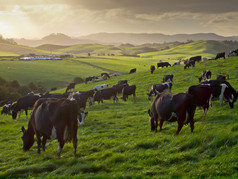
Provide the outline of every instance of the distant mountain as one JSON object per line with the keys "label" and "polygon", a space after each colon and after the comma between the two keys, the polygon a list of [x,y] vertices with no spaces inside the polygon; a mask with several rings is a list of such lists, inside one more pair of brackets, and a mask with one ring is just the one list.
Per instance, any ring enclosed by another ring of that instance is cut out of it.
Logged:
{"label": "distant mountain", "polygon": [[19,39],[14,39],[14,40],[17,44],[34,47],[46,44],[50,44],[66,46],[74,45],[79,44],[93,44],[94,42],[90,40],[85,39],[81,39],[73,38],[61,33],[53,33],[49,35],[44,37],[41,39],[37,40]]}
{"label": "distant mountain", "polygon": [[193,41],[206,40],[215,40],[219,41],[232,40],[238,40],[237,36],[230,37],[226,37],[222,36],[212,33],[205,33],[189,34],[185,34],[167,35],[156,33],[149,34],[145,33],[99,33],[95,34],[92,34],[85,36],[80,37],[79,39],[83,40],[85,39],[90,40],[96,42],[100,44],[112,44],[116,45],[128,43],[132,44],[137,45],[148,43],[155,43],[174,42],[176,41],[181,42]]}

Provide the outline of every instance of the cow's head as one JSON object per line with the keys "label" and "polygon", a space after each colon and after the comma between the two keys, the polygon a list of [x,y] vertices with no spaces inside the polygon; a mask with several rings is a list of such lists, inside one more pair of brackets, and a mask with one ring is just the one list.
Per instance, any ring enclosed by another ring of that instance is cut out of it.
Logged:
{"label": "cow's head", "polygon": [[156,123],[155,125],[156,122],[154,117],[150,109],[148,109],[148,113],[150,117],[149,116],[149,120],[151,124],[151,131],[155,131],[156,129]]}
{"label": "cow's head", "polygon": [[34,135],[30,135],[29,131],[27,130],[25,130],[24,126],[22,126],[21,131],[22,133],[23,131],[23,136],[21,137],[23,142],[23,150],[25,151],[29,150],[32,146],[34,142]]}
{"label": "cow's head", "polygon": [[81,110],[79,110],[78,117],[78,121],[80,124],[81,125],[85,124],[84,123],[84,121],[88,113],[89,112],[85,112]]}

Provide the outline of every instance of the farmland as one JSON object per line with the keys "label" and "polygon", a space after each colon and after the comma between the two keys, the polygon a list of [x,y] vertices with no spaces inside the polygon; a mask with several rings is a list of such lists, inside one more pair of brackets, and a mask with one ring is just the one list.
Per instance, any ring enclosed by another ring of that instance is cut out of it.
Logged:
{"label": "farmland", "polygon": [[[19,131],[22,125],[26,127],[28,122],[23,114],[19,120],[12,120],[10,116],[1,116],[0,121],[0,177],[79,177],[92,178],[133,177],[146,178],[153,177],[157,178],[162,177],[238,177],[238,114],[237,110],[238,106],[236,102],[234,109],[230,109],[225,102],[221,108],[218,101],[215,101],[204,118],[202,110],[197,109],[195,115],[195,128],[194,133],[190,133],[190,126],[184,126],[180,134],[176,136],[177,123],[165,123],[161,132],[155,133],[150,131],[150,127],[147,110],[150,108],[152,102],[147,99],[147,93],[152,84],[156,84],[161,82],[163,75],[168,74],[174,74],[174,79],[172,92],[185,92],[189,86],[198,84],[198,77],[203,70],[212,70],[212,80],[219,73],[229,74],[230,79],[228,80],[235,89],[238,90],[238,80],[237,76],[238,62],[238,58],[236,57],[214,61],[201,62],[194,67],[184,71],[183,65],[155,70],[155,72],[152,76],[148,70],[149,63],[156,63],[148,58],[143,59],[137,58],[132,59],[115,57],[114,60],[106,59],[102,59],[103,67],[123,72],[127,72],[132,65],[138,67],[138,72],[134,74],[115,77],[105,81],[110,87],[119,80],[127,79],[129,83],[137,85],[136,98],[136,103],[132,103],[132,96],[126,103],[121,100],[116,104],[113,104],[112,100],[106,101],[102,104],[96,104],[85,109],[89,112],[84,126],[79,126],[78,131],[78,147],[77,156],[74,158],[72,144],[66,144],[63,150],[60,158],[56,157],[57,141],[48,141],[46,145],[46,151],[39,154],[37,154],[36,142],[28,152],[22,152],[21,134]],[[39,69],[44,69],[51,65],[52,70],[53,63],[63,63],[60,72],[66,76],[68,71],[76,71],[75,63],[80,63],[81,59],[76,59],[73,61],[68,61],[50,62],[45,65],[41,62],[32,62],[33,63],[39,65]],[[76,90],[89,90],[98,83],[90,83],[86,84],[80,84],[76,86]],[[84,59],[89,63],[95,63],[100,66],[99,59]],[[52,80],[63,78],[57,73],[50,73]],[[25,62],[26,67],[23,71],[33,67],[28,66],[31,62]],[[66,63],[72,64],[67,66],[70,70],[66,71]],[[13,61],[18,67],[21,62]],[[83,73],[87,74],[88,65]],[[64,92],[63,88],[56,92]],[[143,65],[148,65],[145,69]],[[46,77],[41,80],[46,80]]]}

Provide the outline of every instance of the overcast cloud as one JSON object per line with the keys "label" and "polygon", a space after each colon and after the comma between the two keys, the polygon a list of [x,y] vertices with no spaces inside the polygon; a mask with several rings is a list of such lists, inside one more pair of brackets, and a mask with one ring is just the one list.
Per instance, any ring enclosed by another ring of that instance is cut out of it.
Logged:
{"label": "overcast cloud", "polygon": [[11,1],[0,0],[0,33],[5,37],[9,37],[40,38],[51,33],[64,33],[71,36],[79,36],[93,33],[104,32],[151,33],[178,34],[176,33],[204,33],[211,32],[227,36],[238,35],[238,0],[33,0],[9,0]]}

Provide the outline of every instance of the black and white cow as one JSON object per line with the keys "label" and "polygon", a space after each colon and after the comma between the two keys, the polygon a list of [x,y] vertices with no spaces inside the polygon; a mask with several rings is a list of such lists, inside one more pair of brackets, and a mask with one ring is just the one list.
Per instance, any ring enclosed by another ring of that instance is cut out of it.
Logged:
{"label": "black and white cow", "polygon": [[211,79],[211,71],[209,70],[205,70],[205,72],[204,70],[201,76],[201,77],[198,78],[199,82],[199,83],[203,80]]}
{"label": "black and white cow", "polygon": [[152,85],[151,88],[150,92],[148,94],[148,98],[149,100],[153,99],[150,97],[155,96],[160,93],[171,93],[172,83],[163,83],[161,84]]}
{"label": "black and white cow", "polygon": [[[58,148],[57,155],[59,156],[62,150],[65,143],[73,140],[74,153],[76,156],[77,142],[77,136],[78,122],[77,118],[81,118],[78,120],[81,121],[82,119],[82,113],[78,108],[76,100],[72,101],[68,99],[49,99],[43,98],[45,99],[39,99],[34,105],[31,117],[28,123],[28,128],[26,131],[23,125],[21,129],[22,129],[23,134],[22,138],[23,142],[23,150],[29,150],[34,143],[34,135],[36,134],[37,141],[38,147],[38,153],[40,153],[42,143],[42,150],[45,151],[45,146],[47,139],[57,139],[59,144],[58,143]],[[43,138],[41,141],[41,136]]]}
{"label": "black and white cow", "polygon": [[163,122],[166,121],[172,122],[177,121],[178,123],[178,128],[176,134],[180,134],[179,133],[182,128],[184,124],[186,124],[190,123],[191,131],[192,132],[193,132],[194,126],[194,121],[193,119],[195,111],[195,106],[193,103],[193,99],[192,95],[184,93],[179,93],[175,94],[169,93],[164,93],[156,96],[156,97],[152,104],[151,109],[148,110],[149,116],[150,116],[151,130],[157,132],[158,122],[159,119],[160,121],[160,131],[162,130]]}
{"label": "black and white cow", "polygon": [[171,75],[164,75],[162,82],[165,83],[166,82],[170,82],[170,84],[173,80],[173,74],[169,74]]}
{"label": "black and white cow", "polygon": [[11,113],[12,103],[7,103],[9,104],[4,104],[4,106],[2,108],[1,114],[3,114],[10,115]]}

